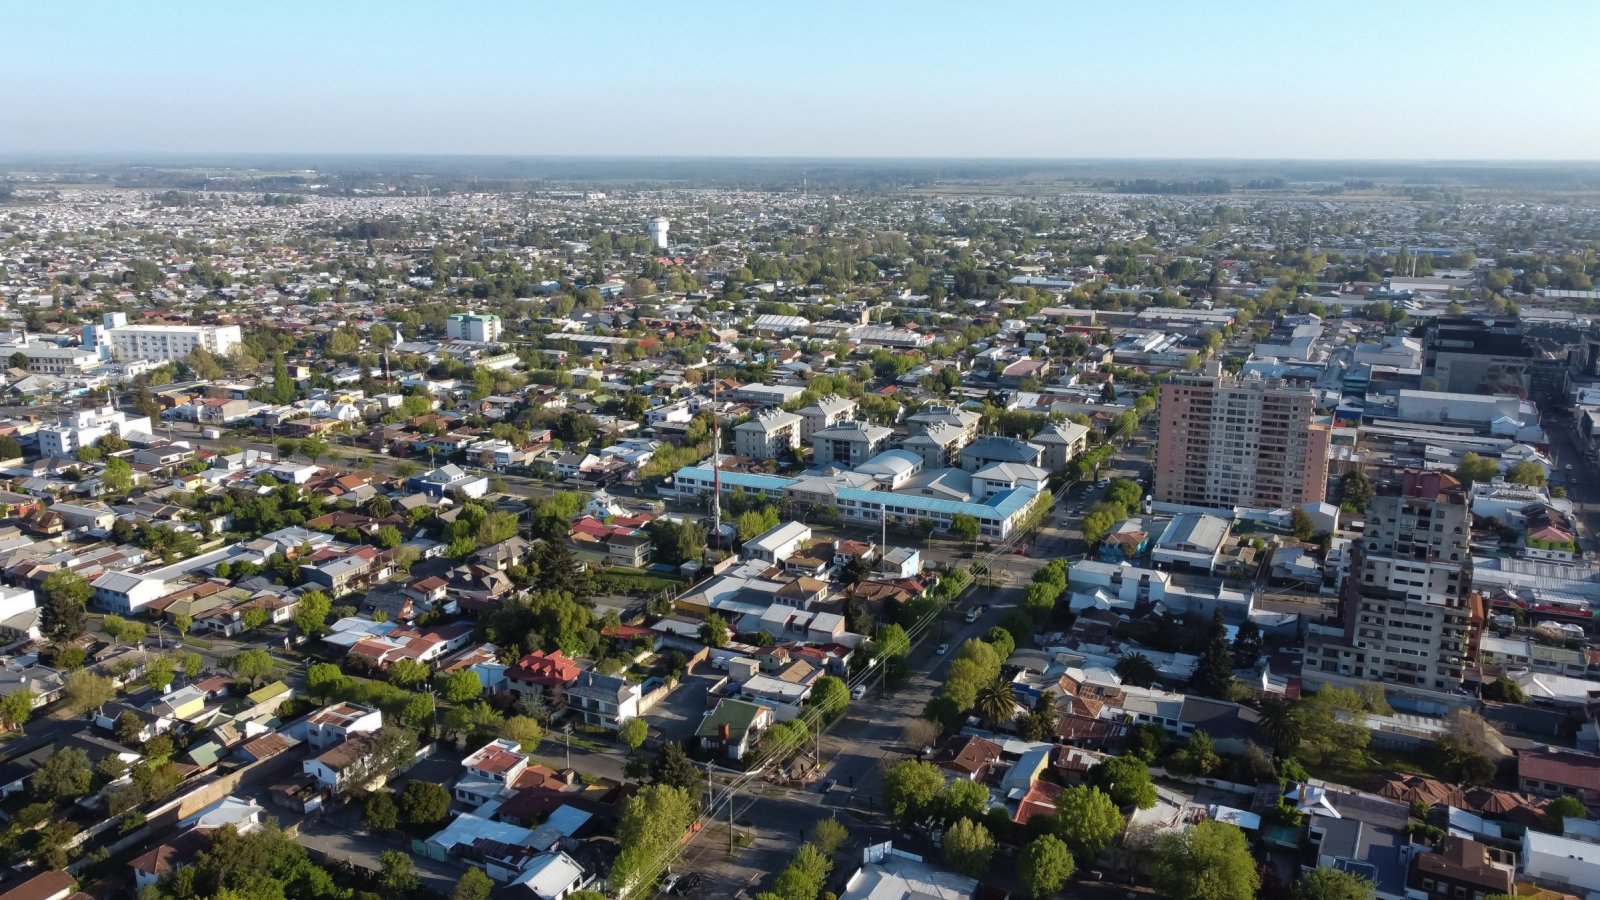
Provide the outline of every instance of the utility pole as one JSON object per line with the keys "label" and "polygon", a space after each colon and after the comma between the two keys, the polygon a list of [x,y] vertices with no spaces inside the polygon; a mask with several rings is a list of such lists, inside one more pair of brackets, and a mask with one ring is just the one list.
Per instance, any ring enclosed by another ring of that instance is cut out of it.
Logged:
{"label": "utility pole", "polygon": [[730,781],[726,797],[728,806],[728,852],[731,858],[735,850],[734,817],[734,805],[736,797],[736,782]]}

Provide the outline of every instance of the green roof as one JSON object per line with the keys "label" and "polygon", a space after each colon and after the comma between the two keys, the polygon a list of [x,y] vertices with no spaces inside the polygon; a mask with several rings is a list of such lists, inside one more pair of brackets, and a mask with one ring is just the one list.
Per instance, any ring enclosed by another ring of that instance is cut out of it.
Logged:
{"label": "green roof", "polygon": [[289,691],[287,684],[280,680],[269,684],[248,694],[247,699],[254,703],[264,702]]}
{"label": "green roof", "polygon": [[720,726],[727,724],[731,734],[741,736],[749,730],[764,708],[760,705],[746,701],[725,698],[721,700],[712,713],[704,717],[695,735],[699,737],[716,737],[720,732]]}

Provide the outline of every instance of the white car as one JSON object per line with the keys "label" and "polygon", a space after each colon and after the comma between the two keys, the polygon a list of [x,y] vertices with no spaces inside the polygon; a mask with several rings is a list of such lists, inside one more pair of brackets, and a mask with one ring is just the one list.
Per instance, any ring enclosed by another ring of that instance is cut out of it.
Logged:
{"label": "white car", "polygon": [[861,684],[852,689],[851,695],[853,699],[858,700],[864,699],[867,691],[867,687],[865,684]]}
{"label": "white car", "polygon": [[942,656],[948,653],[949,647],[949,643],[941,643],[935,650],[936,654]]}

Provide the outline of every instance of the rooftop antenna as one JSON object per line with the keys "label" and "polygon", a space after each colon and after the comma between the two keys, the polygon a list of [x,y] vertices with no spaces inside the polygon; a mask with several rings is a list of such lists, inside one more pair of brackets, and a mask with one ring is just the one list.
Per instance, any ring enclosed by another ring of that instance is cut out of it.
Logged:
{"label": "rooftop antenna", "polygon": [[713,420],[712,430],[713,434],[713,511],[714,533],[717,547],[721,550],[720,481],[720,429],[717,419],[717,380],[713,372],[712,396],[713,400],[712,414]]}

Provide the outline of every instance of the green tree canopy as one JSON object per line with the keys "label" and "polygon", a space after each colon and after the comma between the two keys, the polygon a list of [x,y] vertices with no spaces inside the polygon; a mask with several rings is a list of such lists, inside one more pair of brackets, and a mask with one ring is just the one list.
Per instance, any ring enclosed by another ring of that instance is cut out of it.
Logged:
{"label": "green tree canopy", "polygon": [[1157,890],[1165,896],[1189,898],[1193,900],[1253,900],[1261,884],[1256,865],[1243,832],[1235,826],[1213,820],[1204,820],[1184,830],[1164,836],[1157,845],[1152,881]]}
{"label": "green tree canopy", "polygon": [[1036,838],[1024,848],[1018,859],[1018,877],[1021,888],[1029,897],[1040,898],[1056,893],[1075,870],[1074,860],[1066,844],[1054,836],[1047,834]]}

